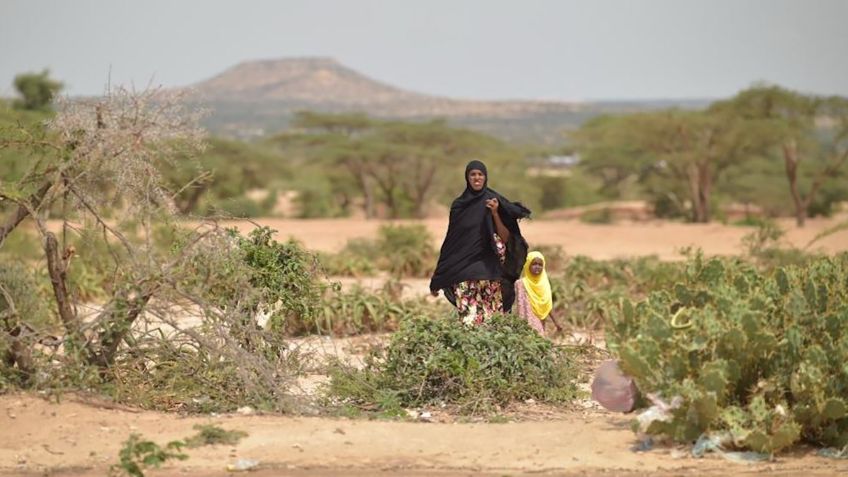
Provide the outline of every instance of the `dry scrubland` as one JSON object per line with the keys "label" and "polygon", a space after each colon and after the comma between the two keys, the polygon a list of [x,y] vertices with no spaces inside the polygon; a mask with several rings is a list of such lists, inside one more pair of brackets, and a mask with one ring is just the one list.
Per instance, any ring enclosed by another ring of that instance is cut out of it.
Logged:
{"label": "dry scrubland", "polygon": [[[191,450],[187,461],[166,464],[162,470],[146,471],[147,475],[180,475],[203,476],[231,475],[224,468],[240,458],[257,459],[261,465],[252,475],[328,476],[333,475],[660,475],[838,475],[848,472],[848,463],[816,457],[814,448],[802,447],[780,455],[775,461],[750,465],[732,463],[715,456],[697,460],[688,455],[688,447],[662,446],[644,454],[630,451],[635,441],[628,416],[607,412],[584,397],[572,405],[560,408],[531,404],[515,407],[504,413],[506,423],[463,418],[433,411],[430,422],[398,422],[322,417],[292,417],[265,415],[222,415],[188,416],[138,410],[106,403],[96,398],[67,395],[53,403],[32,394],[0,395],[0,475],[103,475],[114,460],[126,436],[134,431],[160,443],[190,435],[195,424],[210,424],[247,431],[249,435],[237,445],[220,445]],[[575,222],[536,220],[523,225],[531,244],[558,245],[569,255],[585,255],[597,259],[654,255],[670,260],[678,259],[680,247],[701,247],[707,255],[729,255],[742,253],[740,240],[754,228],[715,224],[701,225],[661,222],[633,224],[591,225]],[[260,219],[255,222],[279,230],[278,240],[293,237],[315,251],[338,251],[350,238],[374,238],[382,222],[359,220],[298,220]],[[366,335],[352,338],[306,337],[306,342],[324,354],[360,358],[373,343],[385,343],[386,335]],[[795,229],[789,221],[779,224],[786,230],[785,245],[803,248],[813,237],[844,219],[836,218],[827,220],[812,220],[805,229]],[[830,253],[848,250],[848,231],[842,231],[817,242],[813,248]],[[439,242],[447,222],[431,219],[423,223]],[[308,377],[300,383],[310,393],[327,378],[321,375]],[[426,279],[409,280],[416,294],[426,292]],[[252,222],[240,221],[227,224],[238,227],[244,234],[255,226]],[[366,278],[364,284],[379,287],[380,278]]]}

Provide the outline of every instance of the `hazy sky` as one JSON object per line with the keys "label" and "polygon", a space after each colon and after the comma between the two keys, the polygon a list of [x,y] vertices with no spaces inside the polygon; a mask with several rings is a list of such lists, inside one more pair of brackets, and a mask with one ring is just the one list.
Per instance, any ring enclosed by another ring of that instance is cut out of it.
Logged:
{"label": "hazy sky", "polygon": [[276,1],[162,0],[0,0],[0,96],[11,96],[14,74],[49,67],[55,77],[65,82],[69,94],[101,93],[111,70],[112,83],[181,85],[198,82],[244,60],[299,56],[329,56],[373,78],[413,91],[456,97],[485,99],[526,98],[573,100],[599,99],[710,98],[728,96],[760,79],[807,92],[848,95],[848,0],[618,0],[508,0],[282,0]]}

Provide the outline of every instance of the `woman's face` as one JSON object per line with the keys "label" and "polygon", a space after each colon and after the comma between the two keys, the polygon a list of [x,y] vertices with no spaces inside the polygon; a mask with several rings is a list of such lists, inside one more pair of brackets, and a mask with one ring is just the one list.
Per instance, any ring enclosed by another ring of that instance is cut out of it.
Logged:
{"label": "woman's face", "polygon": [[472,189],[476,192],[481,190],[484,186],[486,179],[485,174],[481,171],[476,169],[472,169],[468,175],[468,180]]}
{"label": "woman's face", "polygon": [[543,259],[536,257],[532,261],[529,267],[530,273],[534,275],[538,275],[542,273],[544,266]]}

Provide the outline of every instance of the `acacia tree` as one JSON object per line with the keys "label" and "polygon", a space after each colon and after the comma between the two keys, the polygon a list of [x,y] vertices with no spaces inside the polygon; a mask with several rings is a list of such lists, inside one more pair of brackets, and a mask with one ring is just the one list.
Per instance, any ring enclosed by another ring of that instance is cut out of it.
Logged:
{"label": "acacia tree", "polygon": [[424,123],[386,123],[378,130],[378,135],[383,144],[392,145],[390,153],[382,171],[383,175],[390,171],[395,175],[394,185],[412,205],[412,215],[417,218],[424,218],[429,199],[437,184],[443,181],[445,172],[453,172],[468,157],[487,153],[489,148],[496,149],[497,145],[484,136],[473,132],[449,127],[444,121],[437,120]]}
{"label": "acacia tree", "polygon": [[22,98],[15,101],[14,105],[18,108],[30,110],[45,110],[49,109],[54,97],[63,87],[62,83],[54,80],[49,77],[49,71],[46,69],[40,73],[26,73],[18,75],[14,78],[14,86]]}
{"label": "acacia tree", "polygon": [[309,156],[331,167],[342,167],[349,173],[364,200],[363,208],[366,219],[374,218],[376,214],[374,184],[368,173],[368,163],[373,153],[373,148],[362,136],[375,127],[376,122],[362,114],[329,114],[304,111],[297,113],[292,123],[293,128],[306,130],[307,136],[289,136],[285,139],[290,143],[296,141],[301,147],[305,147]]}
{"label": "acacia tree", "polygon": [[635,174],[642,183],[652,176],[664,177],[672,181],[675,188],[686,190],[691,204],[691,219],[695,222],[708,223],[711,218],[711,197],[720,174],[731,165],[747,158],[756,148],[759,136],[752,134],[754,125],[719,110],[699,111],[666,110],[591,121],[575,136],[586,168],[601,177],[608,188],[613,188]]}
{"label": "acacia tree", "polygon": [[758,85],[743,91],[728,101],[721,103],[720,107],[744,118],[764,122],[768,127],[764,152],[768,154],[776,154],[782,158],[797,225],[804,226],[810,207],[825,184],[839,177],[848,159],[848,100],[841,97],[820,97],[805,95],[777,86],[766,86]]}
{"label": "acacia tree", "polygon": [[340,167],[347,171],[364,199],[365,216],[369,218],[376,217],[376,204],[382,202],[391,218],[398,218],[408,214],[417,217],[424,217],[432,195],[442,180],[445,171],[454,172],[465,159],[489,154],[503,146],[485,135],[451,127],[441,120],[421,123],[373,120],[358,114],[327,114],[326,113],[298,113],[293,123],[296,132],[273,139],[285,147],[306,151],[306,156],[326,167]]}

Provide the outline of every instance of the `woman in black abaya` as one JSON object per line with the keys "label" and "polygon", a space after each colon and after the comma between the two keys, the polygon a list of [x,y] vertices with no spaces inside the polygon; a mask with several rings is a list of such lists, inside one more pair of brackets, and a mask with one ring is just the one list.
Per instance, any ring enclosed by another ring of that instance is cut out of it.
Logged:
{"label": "woman in black abaya", "polygon": [[430,284],[431,293],[435,296],[441,289],[449,301],[456,306],[462,321],[468,325],[480,325],[496,312],[509,311],[514,300],[514,282],[520,275],[527,253],[527,243],[521,235],[518,220],[529,217],[530,211],[519,203],[513,203],[495,191],[487,187],[488,177],[486,166],[481,161],[470,161],[465,170],[466,189],[451,205],[448,230],[440,252],[438,263]]}

